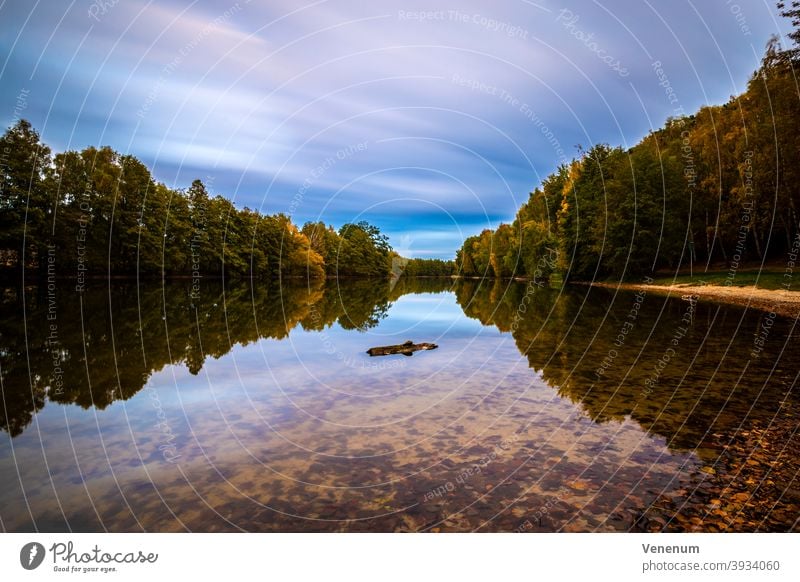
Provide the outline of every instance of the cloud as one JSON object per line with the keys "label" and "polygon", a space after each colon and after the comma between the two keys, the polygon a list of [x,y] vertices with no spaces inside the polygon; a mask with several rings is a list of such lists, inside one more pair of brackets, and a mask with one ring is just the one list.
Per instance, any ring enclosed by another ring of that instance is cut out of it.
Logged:
{"label": "cloud", "polygon": [[[742,3],[737,16],[723,3],[631,3],[625,0],[550,2],[513,1],[492,5],[481,2],[328,0],[301,5],[290,0],[185,3],[126,0],[109,6],[96,20],[88,17],[86,5],[4,3],[0,11],[7,32],[0,43],[8,57],[1,71],[0,120],[9,121],[18,88],[30,88],[28,116],[56,148],[104,144],[135,154],[154,168],[158,179],[183,187],[196,177],[214,176],[212,190],[232,197],[237,203],[271,212],[285,211],[296,192],[303,190],[297,221],[321,217],[337,225],[365,212],[393,237],[415,231],[420,252],[451,257],[462,238],[457,229],[467,235],[508,219],[541,178],[575,154],[575,144],[631,144],[673,112],[652,70],[652,60],[661,60],[687,113],[706,102],[717,102],[742,89],[769,33],[778,29],[774,7]],[[359,144],[366,147],[339,160],[336,153]]]}

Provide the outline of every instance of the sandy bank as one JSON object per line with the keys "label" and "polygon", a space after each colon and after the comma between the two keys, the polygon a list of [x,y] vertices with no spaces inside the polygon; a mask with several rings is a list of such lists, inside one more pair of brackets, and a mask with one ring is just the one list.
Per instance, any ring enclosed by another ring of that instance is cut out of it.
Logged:
{"label": "sandy bank", "polygon": [[760,289],[752,286],[748,287],[720,286],[709,285],[701,286],[688,284],[658,285],[593,282],[593,286],[615,289],[634,290],[645,289],[649,292],[655,292],[679,297],[688,294],[696,295],[703,299],[738,305],[769,312],[773,312],[782,316],[794,318],[800,317],[800,292],[793,291]]}

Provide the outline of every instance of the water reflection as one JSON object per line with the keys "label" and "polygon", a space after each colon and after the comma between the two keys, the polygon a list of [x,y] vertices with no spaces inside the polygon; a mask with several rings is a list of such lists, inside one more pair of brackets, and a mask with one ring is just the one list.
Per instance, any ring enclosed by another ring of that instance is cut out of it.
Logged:
{"label": "water reflection", "polygon": [[217,281],[206,282],[195,296],[188,282],[136,285],[114,282],[109,285],[97,281],[82,293],[75,293],[73,283],[63,280],[53,293],[45,287],[5,288],[0,309],[0,366],[4,387],[0,428],[17,437],[47,401],[103,410],[114,401],[129,399],[142,389],[151,375],[169,364],[184,364],[191,374],[199,374],[207,358],[219,359],[237,345],[245,346],[262,338],[284,339],[298,324],[305,330],[320,331],[336,323],[344,330],[365,330],[376,326],[386,315],[392,301],[406,294],[446,290],[448,281],[404,279],[395,284],[383,281],[348,280],[340,283],[329,281],[309,287],[298,284],[272,287],[257,285],[236,285],[224,287]]}
{"label": "water reflection", "polygon": [[[534,300],[522,302],[528,287],[499,281],[489,285],[467,280],[457,291],[457,299],[467,315],[503,331],[510,331],[520,352],[526,356],[529,363],[559,394],[580,405],[591,419],[599,423],[632,418],[648,431],[665,437],[671,447],[697,450],[713,433],[738,431],[742,423],[773,418],[790,395],[800,367],[800,355],[793,343],[796,321],[785,319],[769,320],[767,313],[723,307],[710,303],[669,300],[640,293],[625,293],[616,297],[612,291],[586,288],[576,293],[537,287]],[[767,321],[771,335],[765,349],[758,352],[756,340]],[[525,304],[525,311],[520,318],[518,307]]]}
{"label": "water reflection", "polygon": [[[0,307],[0,376],[3,393],[2,428],[11,437],[0,443],[0,522],[6,530],[113,530],[400,531],[789,530],[796,527],[800,495],[796,489],[798,402],[794,389],[800,367],[792,320],[773,319],[765,341],[766,314],[704,303],[586,288],[548,289],[522,283],[404,279],[398,282],[330,281],[313,286],[222,285],[205,280],[199,297],[191,297],[189,283],[131,285],[100,282],[79,296],[64,282],[56,289],[6,289]],[[401,343],[407,339],[438,342],[438,351],[372,360],[363,352],[370,346]]]}

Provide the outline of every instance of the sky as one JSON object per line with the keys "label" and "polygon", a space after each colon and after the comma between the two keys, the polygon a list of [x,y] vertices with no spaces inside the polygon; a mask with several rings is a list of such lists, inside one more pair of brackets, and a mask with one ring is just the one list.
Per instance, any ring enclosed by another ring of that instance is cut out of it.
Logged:
{"label": "sky", "polygon": [[5,128],[21,117],[29,119],[55,151],[105,145],[140,158],[169,187],[186,188],[196,177],[240,207],[290,214],[296,224],[318,219],[335,226],[364,219],[382,228],[396,250],[409,257],[451,258],[466,237],[510,220],[529,193],[555,168],[598,142],[629,147],[670,117],[722,102],[744,90],[770,36],[789,29],[768,0],[552,0],[456,1],[272,0],[268,1],[0,0],[0,121]]}

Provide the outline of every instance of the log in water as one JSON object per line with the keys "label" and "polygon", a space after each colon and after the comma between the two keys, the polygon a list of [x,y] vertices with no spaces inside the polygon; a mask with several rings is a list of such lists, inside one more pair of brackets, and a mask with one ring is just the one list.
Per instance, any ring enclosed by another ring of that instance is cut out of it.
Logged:
{"label": "log in water", "polygon": [[409,340],[402,344],[396,345],[376,347],[371,348],[366,352],[371,356],[382,356],[394,354],[401,354],[407,356],[412,356],[415,351],[436,349],[439,345],[431,343],[422,343],[416,344]]}

